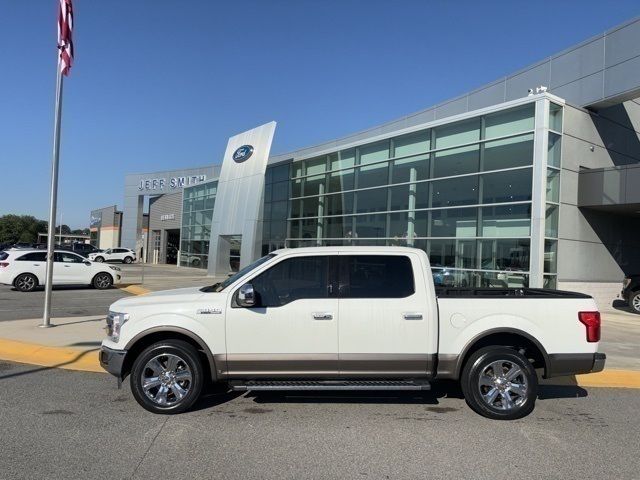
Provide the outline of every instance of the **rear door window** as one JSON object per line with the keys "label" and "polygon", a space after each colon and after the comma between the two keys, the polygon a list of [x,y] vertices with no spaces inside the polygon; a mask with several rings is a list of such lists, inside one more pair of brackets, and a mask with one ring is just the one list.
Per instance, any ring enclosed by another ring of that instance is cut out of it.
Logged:
{"label": "rear door window", "polygon": [[405,298],[415,293],[414,276],[410,259],[406,256],[398,255],[350,255],[341,257],[340,272],[340,298]]}
{"label": "rear door window", "polygon": [[[46,261],[46,257],[47,251],[42,251],[44,252],[34,252],[26,254],[16,259],[18,261]],[[0,260],[2,259],[0,256]]]}

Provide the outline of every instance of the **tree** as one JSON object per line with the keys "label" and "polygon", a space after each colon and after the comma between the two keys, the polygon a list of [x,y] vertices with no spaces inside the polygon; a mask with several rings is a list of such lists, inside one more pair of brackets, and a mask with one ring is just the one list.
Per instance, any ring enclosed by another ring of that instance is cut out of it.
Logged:
{"label": "tree", "polygon": [[37,233],[46,232],[48,223],[42,220],[39,220],[32,216],[23,215],[22,216],[10,214],[0,217],[0,243],[14,243],[18,242],[35,243],[37,240]]}

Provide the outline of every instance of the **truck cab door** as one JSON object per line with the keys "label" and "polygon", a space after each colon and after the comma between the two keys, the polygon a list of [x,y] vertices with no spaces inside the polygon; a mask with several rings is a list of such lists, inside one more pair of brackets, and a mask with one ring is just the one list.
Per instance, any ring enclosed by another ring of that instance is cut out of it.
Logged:
{"label": "truck cab door", "polygon": [[339,354],[341,377],[422,377],[432,375],[436,351],[435,345],[437,318],[431,318],[430,301],[427,297],[423,268],[418,256],[414,254],[351,254],[345,253],[340,255],[339,342]]}
{"label": "truck cab door", "polygon": [[317,378],[325,376],[334,377],[338,375],[338,308],[336,272],[337,256],[324,255],[308,256],[287,257],[244,283],[253,286],[255,304],[251,307],[242,307],[238,305],[239,286],[231,293],[226,318],[227,364],[229,378]]}

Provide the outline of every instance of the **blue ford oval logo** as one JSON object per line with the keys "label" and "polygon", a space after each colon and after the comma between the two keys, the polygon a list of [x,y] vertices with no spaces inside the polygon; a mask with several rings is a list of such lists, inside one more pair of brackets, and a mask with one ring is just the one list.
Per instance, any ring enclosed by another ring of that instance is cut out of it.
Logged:
{"label": "blue ford oval logo", "polygon": [[245,161],[250,158],[254,151],[254,147],[250,145],[243,145],[234,152],[232,157],[235,162],[240,163]]}

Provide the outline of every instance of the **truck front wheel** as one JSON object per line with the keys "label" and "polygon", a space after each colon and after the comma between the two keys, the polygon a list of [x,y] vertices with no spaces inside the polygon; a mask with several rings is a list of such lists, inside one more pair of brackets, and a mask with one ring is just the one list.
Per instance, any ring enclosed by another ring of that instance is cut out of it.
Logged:
{"label": "truck front wheel", "polygon": [[196,349],[190,344],[181,340],[166,340],[154,344],[146,348],[134,361],[130,377],[131,389],[134,397],[143,408],[154,413],[165,414],[173,414],[183,412],[191,407],[199,397],[203,386],[203,369]]}
{"label": "truck front wheel", "polygon": [[478,350],[470,356],[463,369],[461,377],[461,387],[467,403],[474,411],[488,418],[494,419],[511,420],[521,418],[527,415],[533,410],[537,396],[538,385],[536,372],[529,360],[516,350],[499,346],[490,346]]}

